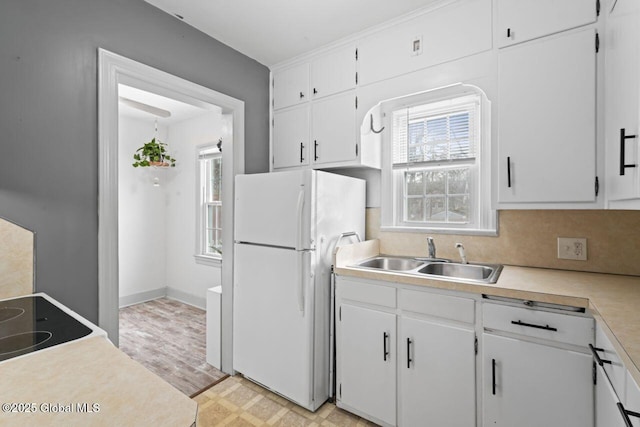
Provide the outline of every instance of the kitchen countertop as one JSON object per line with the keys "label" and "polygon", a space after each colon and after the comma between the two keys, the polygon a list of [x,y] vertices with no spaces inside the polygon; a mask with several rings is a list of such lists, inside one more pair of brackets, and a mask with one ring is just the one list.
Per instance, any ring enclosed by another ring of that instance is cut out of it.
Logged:
{"label": "kitchen countertop", "polygon": [[[3,406],[0,416],[0,424],[19,425],[110,426],[119,425],[195,426],[198,404],[124,354],[103,336],[74,341],[46,349],[0,364],[0,402]],[[29,404],[30,413],[6,411],[6,404]],[[76,405],[89,404],[85,413]]]}
{"label": "kitchen countertop", "polygon": [[376,239],[360,243],[339,247],[335,255],[335,272],[339,275],[386,281],[473,293],[514,298],[582,307],[588,310],[603,327],[636,382],[640,384],[640,277],[536,268],[509,266],[505,265],[496,284],[474,284],[433,279],[395,272],[362,269],[349,267],[361,260],[379,255],[379,243]]}

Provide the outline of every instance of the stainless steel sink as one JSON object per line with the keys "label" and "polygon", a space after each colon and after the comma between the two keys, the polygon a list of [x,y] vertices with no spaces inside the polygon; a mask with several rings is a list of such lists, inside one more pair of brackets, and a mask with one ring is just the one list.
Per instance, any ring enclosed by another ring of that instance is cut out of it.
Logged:
{"label": "stainless steel sink", "polygon": [[424,262],[409,258],[397,257],[379,256],[365,261],[358,264],[359,267],[371,268],[384,270],[401,271],[407,271],[416,269],[419,267],[424,265]]}
{"label": "stainless steel sink", "polygon": [[417,273],[428,275],[442,276],[452,278],[470,280],[488,283],[495,283],[502,268],[502,265],[478,264],[444,263],[430,263],[418,269]]}
{"label": "stainless steel sink", "polygon": [[390,256],[381,255],[376,257],[365,260],[351,267],[389,271],[393,271],[418,276],[450,281],[455,281],[473,283],[496,283],[503,266],[498,264],[490,264],[474,263],[468,264],[458,263],[445,259],[414,258]]}

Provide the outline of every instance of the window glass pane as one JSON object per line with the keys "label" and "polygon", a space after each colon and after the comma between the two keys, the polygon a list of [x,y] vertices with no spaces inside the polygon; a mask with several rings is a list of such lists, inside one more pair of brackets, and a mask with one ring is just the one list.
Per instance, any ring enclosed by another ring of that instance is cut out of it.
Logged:
{"label": "window glass pane", "polygon": [[423,195],[424,193],[423,176],[423,172],[407,172],[406,175],[407,191],[407,195]]}
{"label": "window glass pane", "polygon": [[221,158],[211,159],[211,189],[212,187],[211,196],[211,201],[221,201],[221,189],[222,173],[222,169]]}
{"label": "window glass pane", "polygon": [[428,142],[443,141],[448,139],[448,135],[447,116],[431,119],[426,121],[427,129],[427,138],[426,138]]}
{"label": "window glass pane", "polygon": [[462,169],[454,169],[448,171],[448,194],[469,194],[469,176],[470,172],[468,168]]}
{"label": "window glass pane", "polygon": [[444,171],[434,170],[436,171],[428,171],[424,172],[426,184],[426,194],[437,194],[444,195],[446,192],[446,175]]}
{"label": "window glass pane", "polygon": [[411,198],[407,199],[406,208],[406,220],[412,222],[420,221],[424,221],[424,211],[423,200],[425,199],[421,198]]}
{"label": "window glass pane", "polygon": [[448,218],[447,218],[449,222],[469,222],[469,211],[470,209],[469,196],[465,195],[463,196],[452,196],[448,197],[448,203],[449,207],[448,212]]}
{"label": "window glass pane", "polygon": [[438,222],[442,222],[446,220],[445,207],[445,197],[428,197],[425,202],[426,208],[425,206],[426,219],[427,221]]}
{"label": "window glass pane", "polygon": [[206,208],[207,213],[206,217],[206,227],[209,228],[213,228],[214,226],[214,206],[210,205],[207,205]]}
{"label": "window glass pane", "polygon": [[218,205],[220,206],[215,206],[215,228],[221,229],[222,227],[222,223],[221,219],[222,213],[222,206]]}

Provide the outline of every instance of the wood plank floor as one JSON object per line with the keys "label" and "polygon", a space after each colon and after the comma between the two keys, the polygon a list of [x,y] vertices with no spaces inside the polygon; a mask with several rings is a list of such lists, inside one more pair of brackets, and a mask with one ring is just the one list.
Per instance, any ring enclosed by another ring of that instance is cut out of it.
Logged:
{"label": "wood plank floor", "polygon": [[120,349],[132,358],[188,396],[192,395],[218,381],[227,375],[206,363],[206,346],[205,341],[206,319],[204,310],[167,298],[161,298],[156,300],[134,305],[120,309],[119,318],[120,335],[119,340]]}

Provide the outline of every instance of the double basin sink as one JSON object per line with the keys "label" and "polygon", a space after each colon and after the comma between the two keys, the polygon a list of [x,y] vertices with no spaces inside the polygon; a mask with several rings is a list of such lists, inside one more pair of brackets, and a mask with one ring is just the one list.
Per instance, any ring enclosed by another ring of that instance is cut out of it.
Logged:
{"label": "double basin sink", "polygon": [[503,266],[498,264],[470,263],[466,264],[454,262],[450,260],[438,258],[414,258],[390,256],[382,255],[362,261],[351,267],[403,273],[435,279],[466,282],[482,284],[489,284],[496,283],[502,270]]}

